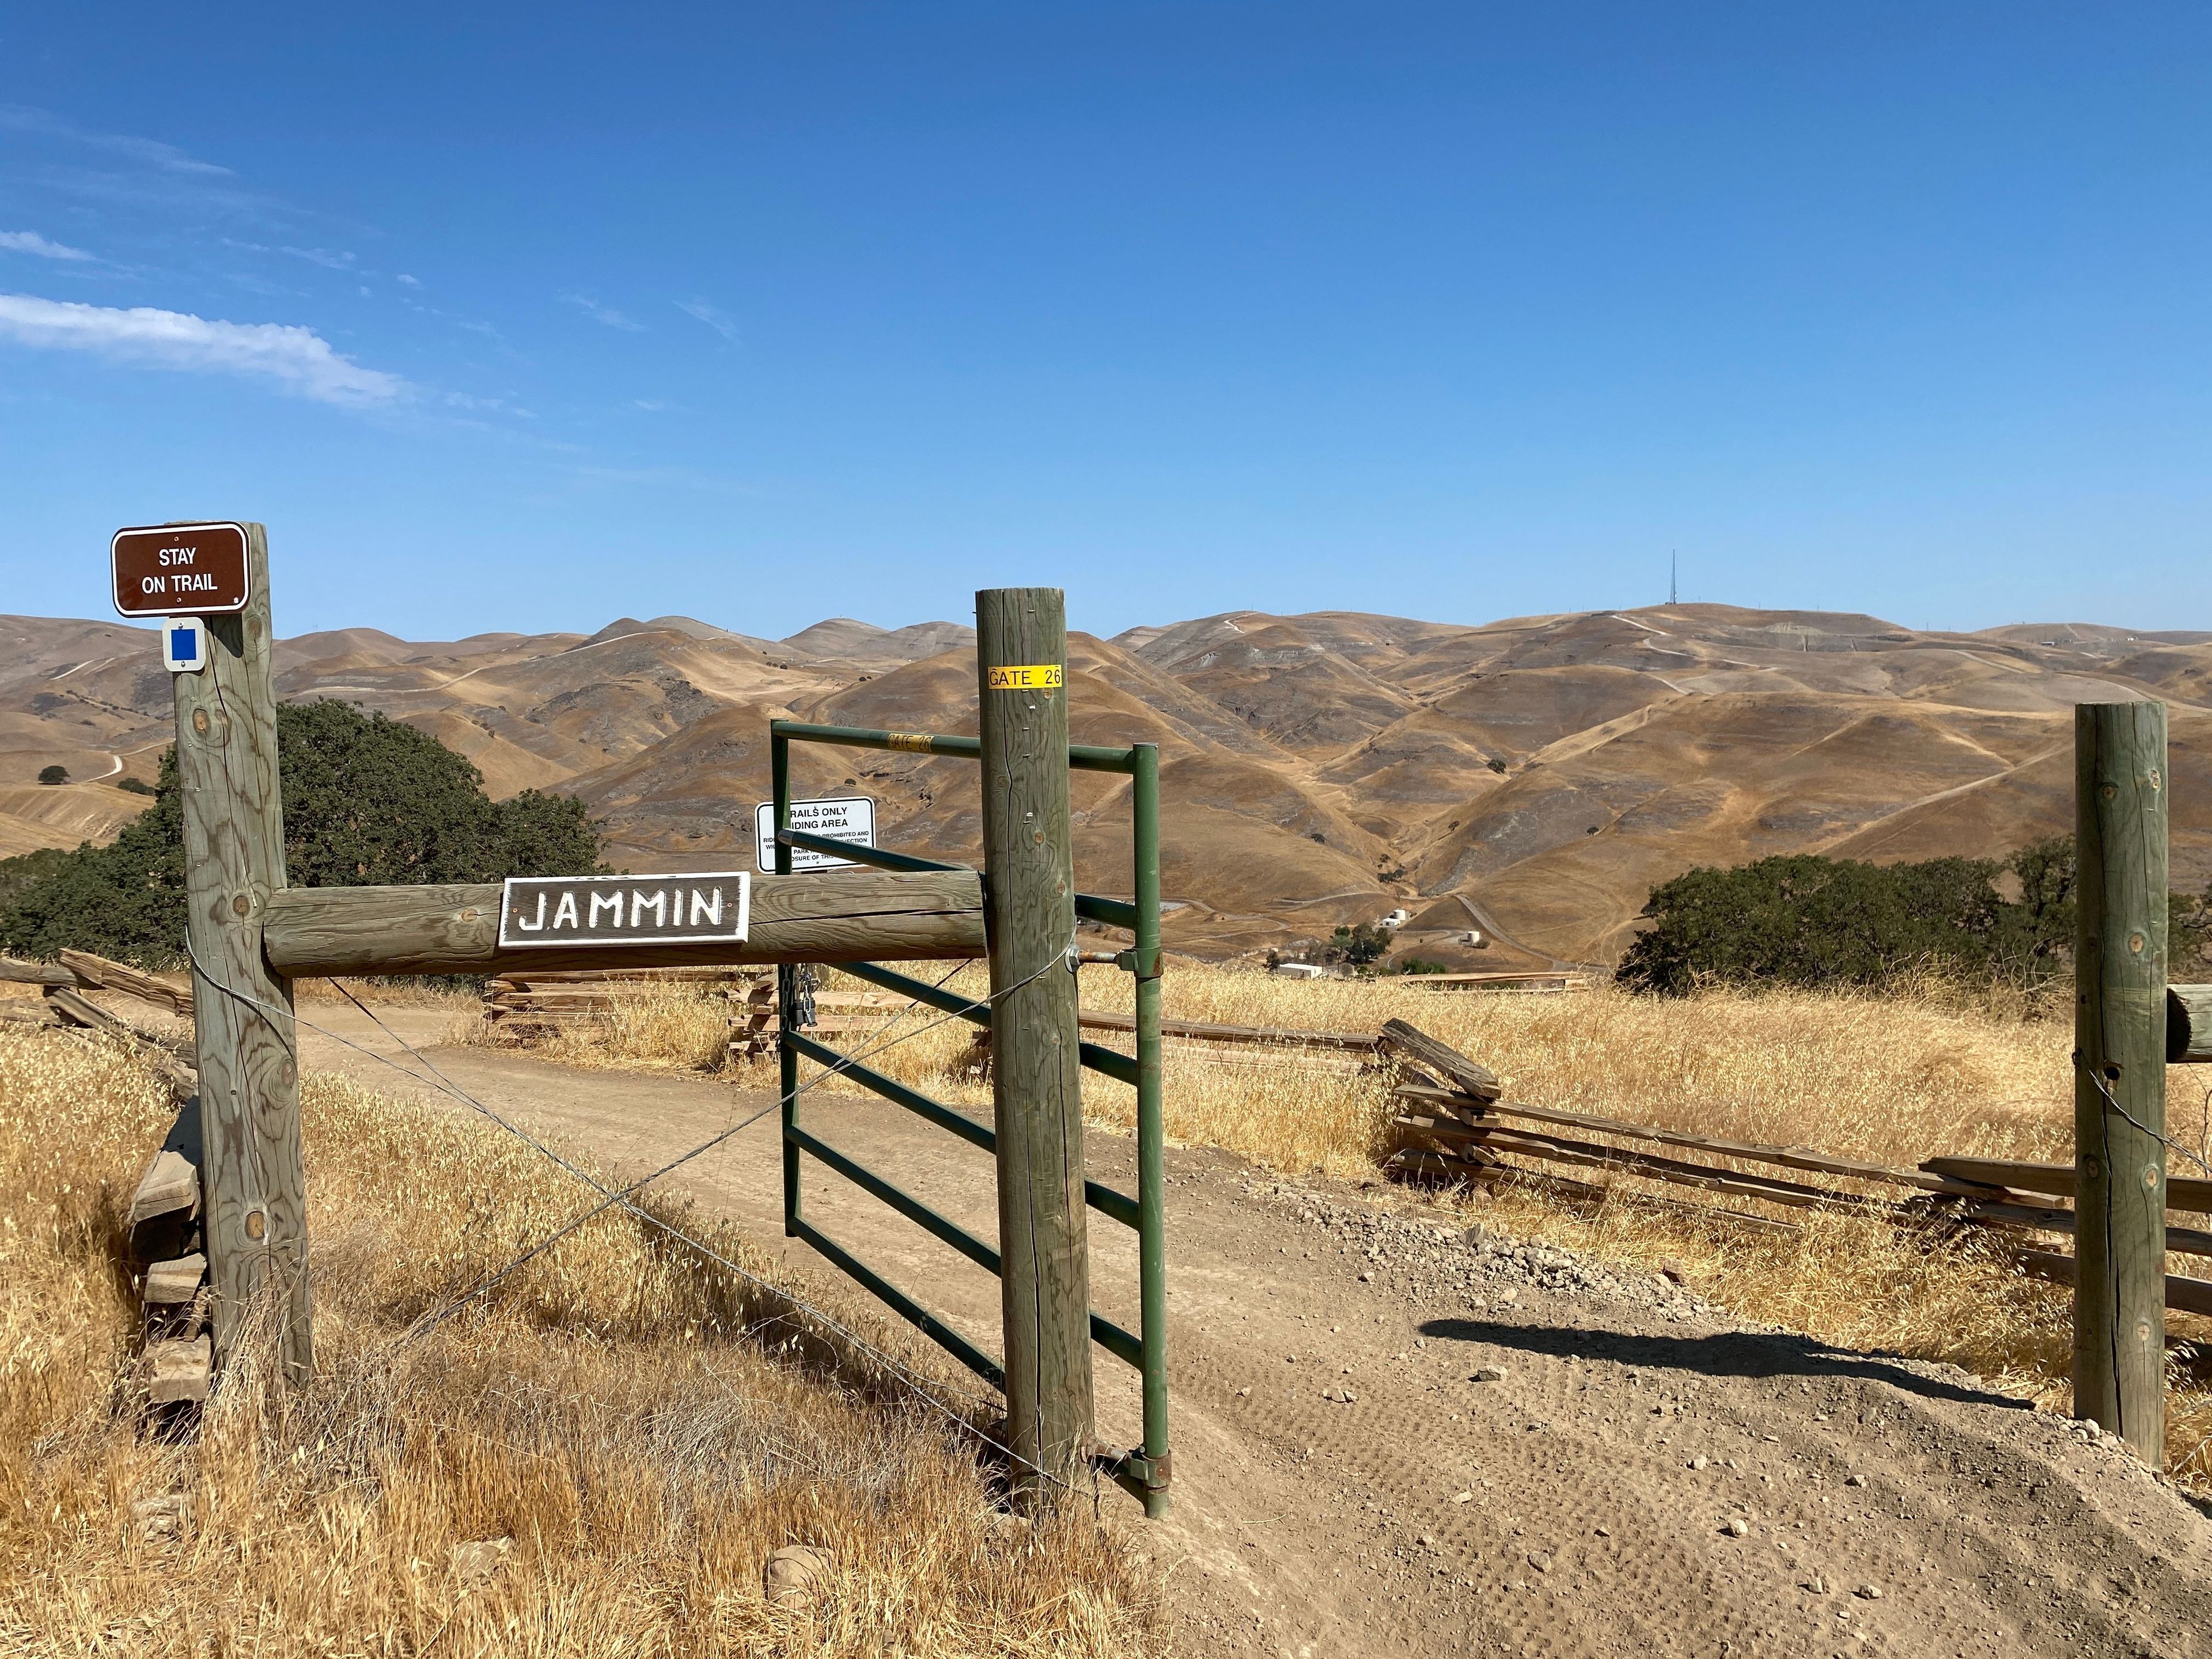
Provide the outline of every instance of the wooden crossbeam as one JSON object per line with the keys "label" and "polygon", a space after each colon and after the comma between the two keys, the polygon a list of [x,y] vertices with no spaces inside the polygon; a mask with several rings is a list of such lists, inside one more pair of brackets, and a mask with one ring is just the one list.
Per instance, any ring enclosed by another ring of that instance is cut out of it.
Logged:
{"label": "wooden crossbeam", "polygon": [[754,878],[748,940],[717,945],[611,945],[502,950],[497,941],[501,889],[498,884],[289,889],[270,892],[262,933],[270,966],[292,977],[367,975],[496,974],[730,963],[980,957],[987,953],[981,878],[972,871],[910,872],[855,870]]}

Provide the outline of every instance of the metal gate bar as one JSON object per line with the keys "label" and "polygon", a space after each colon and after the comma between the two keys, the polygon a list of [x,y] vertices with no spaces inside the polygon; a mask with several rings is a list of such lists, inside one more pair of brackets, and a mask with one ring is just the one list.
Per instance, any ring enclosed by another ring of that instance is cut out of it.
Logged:
{"label": "metal gate bar", "polygon": [[[1135,943],[1114,961],[1134,977],[1135,1056],[1084,1041],[1079,1049],[1081,1064],[1133,1086],[1137,1095],[1138,1192],[1134,1198],[1086,1178],[1086,1204],[1139,1233],[1140,1334],[1135,1336],[1093,1311],[1089,1316],[1092,1340],[1141,1373],[1145,1444],[1101,1466],[1144,1504],[1148,1517],[1165,1513],[1170,1479],[1167,1403],[1164,1147],[1161,1053],[1158,749],[1151,744],[1121,749],[1070,744],[1071,769],[1122,774],[1132,780],[1133,902],[1081,893],[1074,897],[1078,917],[1131,931]],[[808,1243],[997,1389],[1006,1385],[1003,1368],[974,1344],[808,1222],[800,1210],[799,1158],[810,1155],[974,1261],[997,1274],[1000,1258],[994,1248],[798,1124],[795,1101],[801,1057],[838,1069],[854,1081],[983,1150],[997,1146],[994,1130],[799,1031],[792,969],[779,969],[780,1079],[783,1097],[785,1231]],[[770,726],[776,870],[789,874],[794,848],[900,872],[965,867],[791,830],[789,756],[793,741],[980,760],[979,738],[775,721]],[[991,1009],[878,963],[835,963],[842,971],[988,1030]]]}

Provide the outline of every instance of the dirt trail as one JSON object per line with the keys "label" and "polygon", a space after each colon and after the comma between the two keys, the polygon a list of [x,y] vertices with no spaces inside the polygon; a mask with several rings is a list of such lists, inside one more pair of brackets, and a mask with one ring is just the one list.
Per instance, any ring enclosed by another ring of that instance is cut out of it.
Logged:
{"label": "dirt trail", "polygon": [[[1346,1188],[1275,1182],[1216,1152],[1170,1151],[1169,1207],[1176,1508],[1142,1536],[1171,1585],[1178,1651],[1194,1656],[1559,1655],[2189,1655],[2212,1650],[2212,1524],[2120,1452],[1978,1387],[1959,1370],[1826,1348],[1801,1336],[1748,1330],[1659,1281],[1508,1241],[1476,1242],[1418,1212],[1381,1210]],[[492,1108],[629,1169],[661,1162],[770,1102],[696,1077],[581,1072],[496,1050],[435,1048],[435,1064]],[[996,1350],[996,1281],[860,1193],[811,1165],[803,1201],[816,1223]],[[809,1126],[988,1237],[995,1225],[985,1156],[885,1104],[815,1095],[801,1109]],[[781,1239],[779,1163],[772,1113],[671,1182],[826,1283],[844,1281],[807,1248]],[[1097,1304],[1133,1325],[1134,1236],[1093,1216]],[[325,1037],[305,1036],[306,1060],[390,1092],[439,1097]],[[1133,1375],[1099,1356],[1101,1438],[1127,1445],[1138,1437]],[[308,1017],[373,1048],[392,1049],[357,1014],[315,1003]],[[395,1009],[384,1016],[416,1044],[434,1044],[452,1017]],[[1129,1144],[1094,1132],[1092,1173],[1127,1182]]]}

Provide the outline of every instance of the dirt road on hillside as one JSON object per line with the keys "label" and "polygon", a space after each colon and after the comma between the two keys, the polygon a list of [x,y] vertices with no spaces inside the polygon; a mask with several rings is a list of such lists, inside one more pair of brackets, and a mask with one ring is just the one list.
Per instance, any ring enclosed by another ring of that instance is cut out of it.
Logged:
{"label": "dirt road on hillside", "polygon": [[[1747,1330],[1659,1280],[1502,1240],[1468,1242],[1439,1217],[1377,1207],[1349,1188],[1279,1184],[1217,1152],[1170,1151],[1169,1204],[1175,1512],[1141,1534],[1170,1582],[1178,1652],[1192,1656],[1550,1655],[2191,1655],[2212,1651],[2212,1522],[2124,1455],[1949,1370],[1826,1348],[1801,1337]],[[659,1164],[769,1102],[699,1078],[575,1071],[498,1050],[435,1048],[435,1064],[493,1109],[629,1170]],[[988,1237],[996,1224],[985,1156],[885,1104],[811,1096],[801,1110],[809,1126]],[[858,1191],[811,1165],[803,1201],[817,1223],[996,1350],[996,1282]],[[672,1183],[824,1284],[846,1282],[807,1248],[781,1239],[779,1161],[772,1113]],[[1095,1300],[1133,1324],[1134,1236],[1093,1217]],[[325,1037],[302,1033],[306,1061],[389,1092],[441,1098]],[[1101,1355],[1100,1435],[1121,1445],[1137,1439],[1133,1376]],[[307,1016],[371,1048],[392,1049],[358,1014],[315,1003]],[[434,1044],[451,1016],[394,1009],[384,1016],[412,1042]],[[1126,1183],[1129,1144],[1094,1133],[1092,1172]]]}

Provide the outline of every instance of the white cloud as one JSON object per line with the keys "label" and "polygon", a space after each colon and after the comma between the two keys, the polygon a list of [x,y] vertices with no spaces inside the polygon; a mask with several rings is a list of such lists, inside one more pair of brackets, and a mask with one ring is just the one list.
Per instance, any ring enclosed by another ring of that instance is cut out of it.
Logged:
{"label": "white cloud", "polygon": [[396,279],[399,283],[410,288],[419,289],[422,286],[419,280],[413,276],[400,272]]}
{"label": "white cloud", "polygon": [[362,368],[336,352],[325,340],[307,327],[270,324],[239,324],[149,307],[113,308],[0,293],[0,336],[34,348],[92,351],[119,362],[177,370],[231,374],[270,380],[301,396],[349,407],[391,405],[410,392],[407,382],[398,375]]}
{"label": "white cloud", "polygon": [[570,294],[561,296],[564,302],[575,307],[594,319],[608,326],[627,331],[645,331],[645,325],[632,319],[612,307],[605,307],[583,295]]}
{"label": "white cloud", "polygon": [[128,135],[112,134],[87,130],[44,111],[19,106],[0,106],[0,130],[34,132],[58,137],[95,149],[123,155],[160,171],[184,174],[233,177],[231,169],[198,160],[167,143]]}
{"label": "white cloud", "polygon": [[80,262],[94,260],[94,256],[84,251],[52,241],[35,232],[0,232],[0,248],[27,253],[54,260]]}
{"label": "white cloud", "polygon": [[356,257],[349,252],[337,252],[319,248],[305,248],[284,246],[280,252],[330,270],[344,270],[354,265]]}
{"label": "white cloud", "polygon": [[678,308],[713,329],[731,343],[738,343],[740,337],[738,325],[735,320],[714,307],[702,301],[677,301]]}

